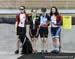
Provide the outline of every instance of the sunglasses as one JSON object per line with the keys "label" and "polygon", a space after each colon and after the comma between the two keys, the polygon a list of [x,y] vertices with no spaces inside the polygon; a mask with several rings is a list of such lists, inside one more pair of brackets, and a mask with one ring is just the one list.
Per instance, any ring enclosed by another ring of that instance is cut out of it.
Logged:
{"label": "sunglasses", "polygon": [[19,10],[23,10],[25,9],[21,9]]}

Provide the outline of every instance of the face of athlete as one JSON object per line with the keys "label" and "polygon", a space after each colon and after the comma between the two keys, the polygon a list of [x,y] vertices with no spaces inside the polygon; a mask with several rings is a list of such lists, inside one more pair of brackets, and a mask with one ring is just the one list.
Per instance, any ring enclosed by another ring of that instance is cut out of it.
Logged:
{"label": "face of athlete", "polygon": [[42,15],[45,15],[45,12],[42,12]]}
{"label": "face of athlete", "polygon": [[52,13],[55,13],[56,11],[56,9],[54,8],[52,8]]}
{"label": "face of athlete", "polygon": [[46,11],[41,10],[43,16],[44,15],[46,14]]}
{"label": "face of athlete", "polygon": [[20,9],[20,13],[24,13],[24,9]]}
{"label": "face of athlete", "polygon": [[33,16],[36,16],[37,12],[36,14],[36,10],[33,10],[32,13]]}
{"label": "face of athlete", "polygon": [[20,9],[20,13],[24,13],[25,9],[24,11],[24,7],[20,7],[19,11]]}

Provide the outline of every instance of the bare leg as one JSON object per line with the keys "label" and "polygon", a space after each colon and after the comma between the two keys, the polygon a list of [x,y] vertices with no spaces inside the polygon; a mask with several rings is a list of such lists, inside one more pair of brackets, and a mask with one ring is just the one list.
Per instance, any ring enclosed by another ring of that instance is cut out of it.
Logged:
{"label": "bare leg", "polygon": [[48,46],[47,38],[44,38],[44,51],[47,52]]}
{"label": "bare leg", "polygon": [[19,52],[20,45],[20,41],[18,37],[17,35],[17,37],[16,48],[15,54],[18,54]]}
{"label": "bare leg", "polygon": [[59,51],[59,38],[55,38],[54,37],[53,42],[54,49]]}
{"label": "bare leg", "polygon": [[34,52],[34,48],[35,50],[34,46],[35,42],[34,44],[34,38],[31,38],[32,47],[33,49],[33,54]]}
{"label": "bare leg", "polygon": [[21,48],[20,47],[20,40],[17,36],[17,49]]}
{"label": "bare leg", "polygon": [[35,52],[37,52],[37,38],[34,38],[34,42]]}
{"label": "bare leg", "polygon": [[45,39],[41,38],[41,47],[43,51],[44,49],[44,40]]}

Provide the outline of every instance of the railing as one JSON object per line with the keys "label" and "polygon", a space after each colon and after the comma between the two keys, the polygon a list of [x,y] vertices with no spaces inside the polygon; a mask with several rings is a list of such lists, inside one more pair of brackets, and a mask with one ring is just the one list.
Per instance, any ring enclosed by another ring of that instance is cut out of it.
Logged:
{"label": "railing", "polygon": [[[19,10],[17,9],[0,9],[0,14],[5,14],[3,15],[7,14],[5,15],[10,14],[15,14],[19,13]],[[75,9],[69,9],[71,10],[66,9],[62,9],[58,11],[60,12],[58,13],[67,14],[75,14]],[[31,13],[31,9],[26,9],[27,14],[28,13]],[[37,13],[41,13],[41,10],[39,9],[38,8]],[[48,8],[46,13],[50,13],[50,10]]]}

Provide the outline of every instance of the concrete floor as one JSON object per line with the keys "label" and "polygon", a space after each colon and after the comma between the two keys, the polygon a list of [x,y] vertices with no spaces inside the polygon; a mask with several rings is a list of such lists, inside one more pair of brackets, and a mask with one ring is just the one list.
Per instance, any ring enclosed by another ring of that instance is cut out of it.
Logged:
{"label": "concrete floor", "polygon": [[[15,59],[20,56],[22,56],[20,54],[16,55],[15,56],[14,52],[16,48],[16,34],[14,28],[15,30],[15,26],[12,24],[13,25],[9,24],[0,24],[0,59]],[[62,29],[61,36],[62,50],[61,52],[71,52],[75,53],[75,26],[72,26],[74,27],[70,30],[66,30]],[[48,51],[50,52],[52,49],[53,48],[52,43],[50,31],[50,30],[49,28],[49,31],[48,44],[49,42],[48,47]],[[38,41],[40,44],[38,44],[38,48],[37,48],[40,53],[41,48],[40,43],[41,45],[41,42],[39,37]],[[27,35],[29,38],[28,32],[29,28],[28,27],[30,26],[27,25]]]}

